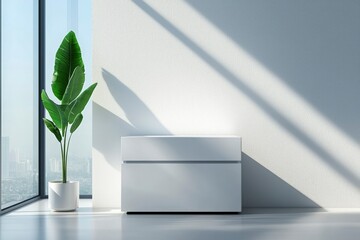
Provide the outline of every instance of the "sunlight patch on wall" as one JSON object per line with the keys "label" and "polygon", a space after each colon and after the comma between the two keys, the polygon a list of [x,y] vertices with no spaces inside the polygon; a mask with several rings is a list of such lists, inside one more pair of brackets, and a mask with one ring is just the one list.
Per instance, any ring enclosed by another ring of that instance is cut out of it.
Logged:
{"label": "sunlight patch on wall", "polygon": [[[295,163],[294,169],[299,168],[296,174],[303,174],[303,170],[315,167],[322,170],[322,174],[326,172],[328,178],[335,178],[348,188],[355,192],[359,192],[360,161],[354,156],[360,156],[360,149],[358,144],[317,111],[311,104],[287,86],[283,81],[234,42],[185,2],[179,1],[172,3],[174,11],[169,11],[165,3],[161,1],[146,1],[146,3],[178,30],[186,36],[189,43],[205,51],[211,59],[207,62],[215,61],[232,74],[251,91],[256,94],[254,101],[258,98],[268,105],[257,107],[268,113],[268,120],[273,121],[282,120],[277,123],[292,139],[299,147],[308,152],[303,155],[314,156],[307,159],[303,159],[301,163]],[[294,186],[300,190],[308,188],[292,178],[291,174],[271,163],[266,162],[264,158],[258,158],[257,161],[261,162],[284,179],[295,181]],[[242,87],[238,84],[238,89],[242,91]],[[216,68],[208,70],[217,72]],[[230,86],[235,84],[228,81]],[[204,57],[198,56],[206,62]],[[253,155],[258,155],[255,151]],[[186,15],[186,21],[183,20]],[[189,44],[183,41],[185,45]],[[271,116],[273,112],[275,116]],[[275,118],[279,114],[278,119]]]}

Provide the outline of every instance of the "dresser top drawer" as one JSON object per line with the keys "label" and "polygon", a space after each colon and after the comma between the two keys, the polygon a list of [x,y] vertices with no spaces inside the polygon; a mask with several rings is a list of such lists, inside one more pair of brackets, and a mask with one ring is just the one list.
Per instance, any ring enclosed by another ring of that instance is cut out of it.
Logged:
{"label": "dresser top drawer", "polygon": [[241,138],[236,136],[133,136],[129,137],[121,137],[121,160],[126,162],[137,161],[241,161]]}

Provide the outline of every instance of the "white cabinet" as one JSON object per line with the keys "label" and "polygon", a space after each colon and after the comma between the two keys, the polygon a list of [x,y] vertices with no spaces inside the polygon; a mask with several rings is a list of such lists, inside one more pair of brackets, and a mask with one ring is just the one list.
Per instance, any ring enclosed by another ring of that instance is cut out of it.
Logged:
{"label": "white cabinet", "polygon": [[122,137],[122,181],[121,185],[122,199],[122,210],[126,212],[241,212],[241,138],[237,137],[189,137],[167,136],[149,136],[145,137]]}

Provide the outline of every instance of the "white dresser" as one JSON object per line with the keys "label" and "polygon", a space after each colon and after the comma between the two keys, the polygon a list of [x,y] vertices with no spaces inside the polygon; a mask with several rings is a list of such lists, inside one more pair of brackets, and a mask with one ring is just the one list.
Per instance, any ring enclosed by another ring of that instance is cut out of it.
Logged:
{"label": "white dresser", "polygon": [[217,137],[193,136],[135,136],[131,137],[122,137],[121,142],[122,179],[121,188],[122,211],[129,212],[241,212],[241,138],[232,136]]}

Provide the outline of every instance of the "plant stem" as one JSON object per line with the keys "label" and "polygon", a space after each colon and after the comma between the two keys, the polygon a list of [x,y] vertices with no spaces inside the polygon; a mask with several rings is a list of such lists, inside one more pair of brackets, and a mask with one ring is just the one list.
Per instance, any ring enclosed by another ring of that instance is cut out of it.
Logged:
{"label": "plant stem", "polygon": [[67,143],[67,146],[65,154],[66,160],[66,166],[67,164],[68,156],[70,141],[71,141],[72,133],[71,133]]}
{"label": "plant stem", "polygon": [[63,140],[60,144],[61,148],[62,166],[62,182],[65,183],[67,182],[67,166],[69,147],[72,135],[71,133],[70,136],[68,140],[67,139],[67,126],[64,132],[64,136]]}
{"label": "plant stem", "polygon": [[[61,150],[62,166],[62,181],[64,184],[66,181],[66,176],[65,165],[64,156],[65,158],[64,154],[64,150],[61,141],[60,144]],[[64,181],[65,179],[65,182]]]}
{"label": "plant stem", "polygon": [[63,149],[62,151],[62,155],[63,177],[62,182],[65,183],[67,182],[67,153],[66,155],[67,151],[67,128],[66,126],[64,133],[65,131],[64,135],[64,139],[62,149]]}

